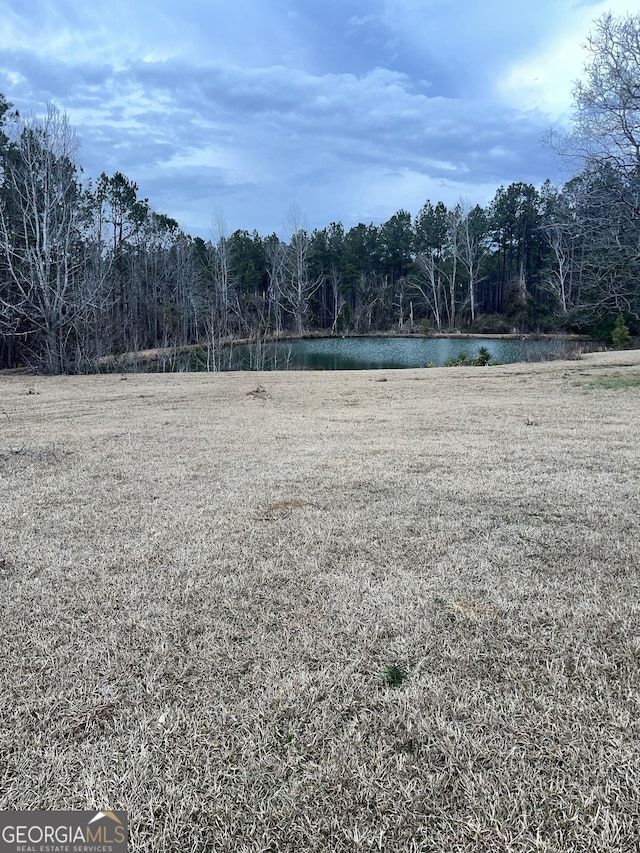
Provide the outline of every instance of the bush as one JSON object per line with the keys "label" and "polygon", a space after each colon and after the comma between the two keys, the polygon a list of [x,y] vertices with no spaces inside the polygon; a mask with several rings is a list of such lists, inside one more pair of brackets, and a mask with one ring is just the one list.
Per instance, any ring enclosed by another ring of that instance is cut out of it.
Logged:
{"label": "bush", "polygon": [[591,310],[584,308],[576,308],[569,314],[567,325],[568,331],[577,334],[585,334],[605,344],[611,342],[614,325],[614,321],[612,315],[607,313],[600,315]]}
{"label": "bush", "polygon": [[209,363],[209,352],[202,346],[197,346],[190,354],[189,359],[188,370],[196,372],[207,370]]}
{"label": "bush", "polygon": [[444,361],[444,366],[449,367],[466,366],[471,366],[474,362],[470,355],[464,351],[460,351],[456,356],[449,358]]}
{"label": "bush", "polygon": [[611,337],[614,347],[619,350],[627,348],[629,346],[631,337],[629,329],[625,323],[624,315],[620,313],[615,322]]}
{"label": "bush", "polygon": [[474,322],[469,326],[469,331],[479,334],[510,334],[513,330],[513,325],[508,319],[501,315],[495,314],[482,314],[477,316]]}
{"label": "bush", "polygon": [[552,334],[564,332],[563,323],[555,316],[546,314],[539,314],[541,315],[535,318],[534,326],[536,334]]}
{"label": "bush", "polygon": [[483,346],[478,349],[478,352],[474,362],[476,366],[487,366],[490,362],[491,358],[491,354],[486,347]]}
{"label": "bush", "polygon": [[449,358],[444,361],[444,366],[448,367],[469,366],[486,366],[490,364],[492,356],[490,352],[485,346],[480,347],[475,356],[464,351],[460,351],[456,356]]}

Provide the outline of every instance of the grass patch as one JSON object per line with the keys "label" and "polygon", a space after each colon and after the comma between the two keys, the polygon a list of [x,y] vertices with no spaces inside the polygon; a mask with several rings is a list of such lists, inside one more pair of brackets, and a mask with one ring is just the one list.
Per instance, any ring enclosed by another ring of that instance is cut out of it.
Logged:
{"label": "grass patch", "polygon": [[438,851],[620,853],[636,849],[640,735],[640,601],[639,394],[583,394],[583,374],[640,365],[640,353],[589,355],[579,362],[498,366],[489,371],[408,370],[380,372],[139,375],[59,378],[0,376],[0,515],[0,809],[127,809],[135,851]]}
{"label": "grass patch", "polygon": [[407,670],[394,664],[386,666],[382,671],[381,676],[383,682],[386,686],[397,687],[403,684],[408,679],[409,675]]}
{"label": "grass patch", "polygon": [[621,375],[619,376],[607,376],[598,378],[590,381],[587,386],[591,390],[619,390],[640,387],[640,375]]}

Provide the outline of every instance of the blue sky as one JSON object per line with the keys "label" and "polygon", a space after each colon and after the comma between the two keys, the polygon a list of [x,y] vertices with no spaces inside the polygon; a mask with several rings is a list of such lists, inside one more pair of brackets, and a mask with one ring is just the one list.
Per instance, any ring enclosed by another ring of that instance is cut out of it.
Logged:
{"label": "blue sky", "polygon": [[415,214],[425,201],[487,203],[500,185],[522,180],[539,185],[548,177],[560,183],[570,175],[542,140],[548,128],[562,129],[570,124],[572,83],[580,76],[585,56],[582,46],[594,20],[608,10],[617,15],[637,12],[637,0],[327,0],[180,0],[2,0],[0,7],[0,91],[24,113],[43,111],[49,101],[67,113],[82,142],[79,159],[88,177],[121,171],[134,180],[155,209],[176,218],[187,232],[209,238],[216,211],[222,211],[229,231],[239,228],[282,233],[288,210],[296,204],[310,229],[341,220],[347,228],[361,221],[381,223],[402,207]]}

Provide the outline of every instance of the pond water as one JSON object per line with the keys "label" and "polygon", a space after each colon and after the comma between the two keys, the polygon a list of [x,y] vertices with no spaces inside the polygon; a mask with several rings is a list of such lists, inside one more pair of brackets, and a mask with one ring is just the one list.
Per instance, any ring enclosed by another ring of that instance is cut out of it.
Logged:
{"label": "pond water", "polygon": [[218,367],[224,370],[283,370],[292,369],[331,370],[354,370],[408,368],[443,365],[445,361],[463,352],[474,358],[480,347],[485,347],[491,353],[492,361],[503,363],[533,360],[567,351],[573,344],[557,340],[524,340],[473,338],[374,337],[336,337],[274,342],[234,346],[219,354]]}

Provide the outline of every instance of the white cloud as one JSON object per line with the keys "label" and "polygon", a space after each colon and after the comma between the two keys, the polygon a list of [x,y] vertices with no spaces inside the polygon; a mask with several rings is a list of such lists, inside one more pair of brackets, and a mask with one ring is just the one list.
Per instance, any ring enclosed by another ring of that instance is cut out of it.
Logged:
{"label": "white cloud", "polygon": [[637,13],[637,5],[626,0],[595,0],[595,2],[577,2],[571,9],[567,9],[558,32],[552,30],[543,43],[535,51],[512,63],[502,71],[496,81],[496,91],[504,102],[515,108],[526,109],[536,108],[548,114],[551,120],[565,124],[569,122],[572,108],[572,95],[575,83],[581,77],[587,57],[584,45],[595,20],[607,12],[620,16]]}
{"label": "white cloud", "polygon": [[551,120],[566,122],[571,111],[573,83],[581,72],[583,57],[579,41],[571,36],[564,36],[554,41],[544,52],[512,65],[496,83],[497,92],[510,107],[524,109],[538,109],[547,114]]}

